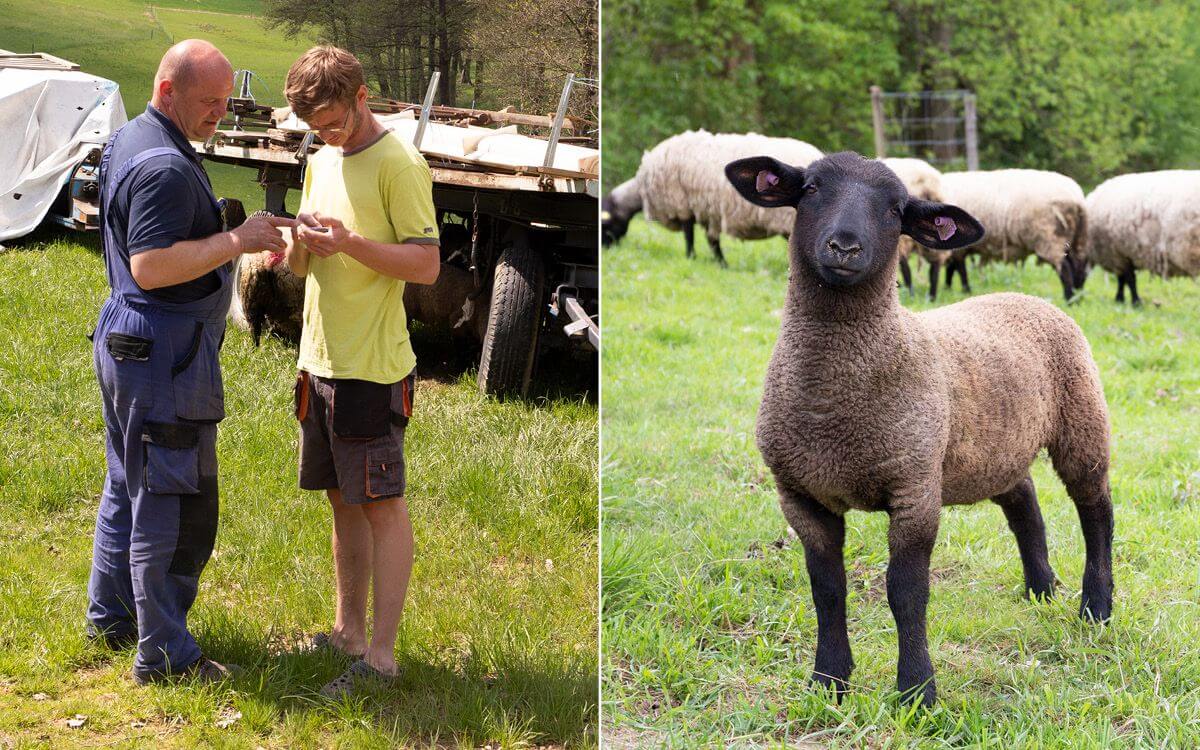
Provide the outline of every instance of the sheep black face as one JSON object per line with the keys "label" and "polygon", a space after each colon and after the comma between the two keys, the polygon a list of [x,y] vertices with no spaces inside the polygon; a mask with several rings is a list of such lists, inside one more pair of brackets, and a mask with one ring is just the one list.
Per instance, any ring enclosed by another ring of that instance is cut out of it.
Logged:
{"label": "sheep black face", "polygon": [[984,234],[982,225],[959,207],[911,198],[899,178],[885,164],[843,151],[817,160],[805,168],[791,167],[769,157],[755,157],[733,161],[725,167],[726,176],[744,198],[763,207],[796,207],[797,215],[791,239],[792,250],[820,282],[833,287],[854,287],[884,272],[894,275],[893,263],[900,234],[906,234],[930,249],[949,250],[964,247],[980,240]]}
{"label": "sheep black face", "polygon": [[621,240],[627,231],[631,217],[621,215],[610,196],[604,196],[601,202],[601,217],[602,243],[605,247],[615,244]]}

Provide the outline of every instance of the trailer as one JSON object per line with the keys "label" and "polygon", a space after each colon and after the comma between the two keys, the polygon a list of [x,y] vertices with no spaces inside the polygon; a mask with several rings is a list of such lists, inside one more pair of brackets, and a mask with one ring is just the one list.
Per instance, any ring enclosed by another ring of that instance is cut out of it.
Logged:
{"label": "trailer", "polygon": [[[411,284],[404,298],[411,317],[426,324],[445,326],[480,343],[477,384],[482,392],[497,395],[525,395],[536,366],[564,350],[599,351],[598,152],[580,161],[587,170],[556,167],[556,152],[583,143],[596,144],[596,135],[578,135],[585,125],[566,115],[566,104],[574,79],[569,76],[555,116],[437,106],[431,103],[437,83],[436,72],[422,105],[374,98],[369,106],[386,125],[407,125],[432,171],[434,200],[442,238],[442,270],[437,284],[423,289]],[[239,71],[241,95],[230,99],[228,120],[208,141],[192,143],[207,160],[257,169],[267,211],[283,215],[287,191],[301,188],[308,156],[323,144],[314,132],[294,125],[290,111],[257,104],[249,94],[250,72]],[[515,125],[549,130],[548,138],[538,139],[545,154],[540,165],[508,163],[437,150],[436,144],[427,146],[430,127],[462,127],[481,138],[501,131],[477,132],[495,124],[513,131]]]}

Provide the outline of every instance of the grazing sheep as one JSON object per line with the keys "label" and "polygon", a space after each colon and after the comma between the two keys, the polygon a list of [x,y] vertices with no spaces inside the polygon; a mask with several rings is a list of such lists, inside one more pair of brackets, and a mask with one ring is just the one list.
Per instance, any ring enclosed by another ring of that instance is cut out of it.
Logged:
{"label": "grazing sheep", "polygon": [[627,232],[629,223],[636,214],[642,211],[642,201],[636,178],[627,181],[616,187],[607,195],[602,198],[601,209],[602,243],[606,246],[618,243]]}
{"label": "grazing sheep", "polygon": [[698,222],[704,229],[710,246],[719,263],[727,266],[719,241],[721,233],[741,239],[761,239],[777,235],[786,235],[792,230],[791,211],[769,212],[743,201],[729,185],[721,171],[721,165],[738,158],[765,153],[791,165],[804,166],[821,156],[821,152],[809,144],[794,139],[769,137],[757,134],[714,134],[700,130],[686,132],[668,138],[643,155],[636,178],[647,219],[658,222],[671,229],[684,231],[687,257],[694,257],[694,227]]}
{"label": "grazing sheep", "polygon": [[1016,538],[1029,596],[1050,596],[1055,585],[1030,466],[1045,447],[1080,516],[1086,549],[1081,616],[1102,621],[1110,618],[1112,602],[1111,545],[1113,518],[1108,481],[1109,429],[1106,402],[1087,340],[1071,318],[1044,300],[1012,293],[986,295],[919,314],[900,306],[896,289],[897,243],[901,232],[932,249],[953,250],[981,239],[981,225],[960,207],[908,197],[902,182],[884,164],[839,152],[799,170],[767,157],[738,160],[725,168],[740,194],[761,207],[795,207],[795,227],[789,239],[790,273],[778,342],[771,358],[758,417],[757,444],[775,478],[783,514],[803,543],[818,623],[814,681],[843,693],[854,667],[846,627],[846,581],[843,552],[846,511],[853,509],[890,513],[887,597],[899,631],[898,688],[908,698],[931,704],[937,695],[925,636],[930,564],[942,504],[970,504],[988,498],[1000,505]]}
{"label": "grazing sheep", "polygon": [[1087,214],[1082,190],[1072,178],[1054,172],[1023,169],[948,173],[941,175],[944,200],[962,207],[980,220],[988,229],[988,236],[971,250],[985,260],[1022,261],[1031,254],[1055,268],[1061,280],[1065,299],[1071,300],[1077,290],[1082,289],[1087,276]]}
{"label": "grazing sheep", "polygon": [[[967,279],[965,259],[968,250],[964,248],[951,252],[931,250],[902,235],[899,242],[899,268],[905,285],[910,295],[913,291],[911,272],[908,259],[914,251],[930,265],[930,283],[929,300],[936,300],[939,274],[942,267],[946,266],[946,285],[949,290],[953,273],[957,271],[960,275],[964,291],[971,291]],[[941,187],[941,172],[924,160],[913,158],[883,158],[882,162],[895,172],[905,185],[909,195],[927,201],[940,202],[944,200]]]}
{"label": "grazing sheep", "polygon": [[1139,305],[1141,301],[1136,289],[1136,269],[1146,269],[1163,277],[1178,276],[1196,277],[1200,272],[1200,170],[1167,170],[1123,175],[1102,183],[1087,198],[1090,258],[1095,263],[1118,276],[1117,302],[1124,302],[1124,290],[1128,285],[1133,305]]}

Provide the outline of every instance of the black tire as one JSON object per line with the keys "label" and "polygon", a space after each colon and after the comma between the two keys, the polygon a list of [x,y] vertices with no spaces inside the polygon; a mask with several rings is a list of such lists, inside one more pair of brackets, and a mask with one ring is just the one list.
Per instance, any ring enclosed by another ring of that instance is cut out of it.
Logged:
{"label": "black tire", "polygon": [[496,266],[487,326],[483,342],[477,381],[480,391],[485,394],[499,396],[525,395],[531,379],[542,315],[542,294],[545,270],[541,257],[529,244],[527,235],[518,234],[502,254]]}

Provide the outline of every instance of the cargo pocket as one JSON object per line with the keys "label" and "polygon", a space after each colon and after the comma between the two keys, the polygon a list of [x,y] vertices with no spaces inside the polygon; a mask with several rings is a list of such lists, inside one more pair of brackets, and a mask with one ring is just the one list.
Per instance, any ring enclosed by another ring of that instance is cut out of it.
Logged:
{"label": "cargo pocket", "polygon": [[399,496],[404,495],[405,485],[405,469],[402,451],[392,443],[389,438],[386,444],[376,448],[370,448],[366,451],[365,484],[364,494],[368,498],[374,499]]}
{"label": "cargo pocket", "polygon": [[143,484],[147,491],[153,494],[170,495],[192,495],[200,492],[199,468],[199,427],[195,425],[148,421],[143,424],[142,438],[145,450]]}
{"label": "cargo pocket", "polygon": [[335,380],[332,402],[333,419],[331,428],[338,438],[349,440],[368,440],[385,436],[390,433],[391,417],[391,385],[351,379]]}
{"label": "cargo pocket", "polygon": [[223,384],[218,362],[219,342],[218,325],[208,326],[199,320],[195,325],[189,347],[171,368],[176,414],[179,418],[190,421],[212,423],[220,422],[225,416],[224,406]]}
{"label": "cargo pocket", "polygon": [[298,374],[294,386],[294,415],[298,421],[303,422],[307,416],[310,399],[310,376],[308,372],[302,370]]}
{"label": "cargo pocket", "polygon": [[413,411],[415,391],[415,369],[414,372],[396,384],[394,391],[391,420],[397,427],[406,428]]}

